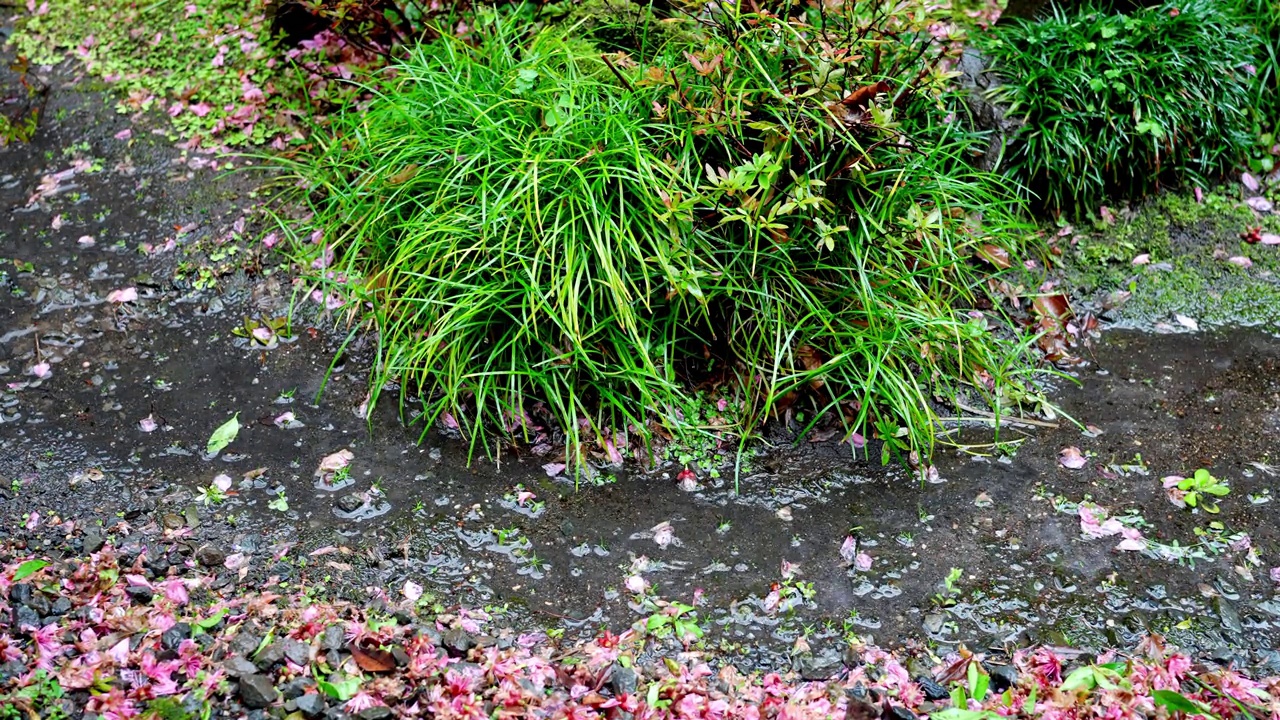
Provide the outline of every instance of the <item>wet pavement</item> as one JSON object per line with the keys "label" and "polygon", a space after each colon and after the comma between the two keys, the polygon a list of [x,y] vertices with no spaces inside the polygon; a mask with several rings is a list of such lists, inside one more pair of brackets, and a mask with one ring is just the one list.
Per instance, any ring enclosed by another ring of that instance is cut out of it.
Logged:
{"label": "wet pavement", "polygon": [[[655,597],[696,603],[711,646],[768,667],[783,662],[805,636],[818,666],[851,634],[872,635],[880,645],[1007,647],[1037,642],[1081,647],[1132,646],[1149,630],[1202,653],[1279,665],[1280,603],[1269,569],[1280,562],[1276,496],[1280,458],[1280,339],[1256,329],[1193,334],[1105,332],[1071,382],[1059,381],[1053,397],[1083,428],[1061,418],[1055,427],[1005,427],[994,446],[991,430],[970,426],[957,435],[971,450],[940,449],[938,482],[924,482],[901,466],[881,467],[832,442],[783,445],[756,457],[742,480],[700,478],[694,490],[681,489],[676,468],[614,470],[581,487],[514,453],[467,463],[467,447],[438,432],[403,427],[390,403],[363,417],[370,340],[359,336],[334,360],[349,328],[301,293],[294,324],[282,327],[296,296],[278,257],[263,247],[252,175],[224,175],[204,156],[185,153],[151,130],[153,120],[116,115],[109,101],[63,69],[53,74],[45,123],[31,143],[0,148],[0,518],[11,534],[51,549],[110,541],[127,548],[165,538],[205,564],[223,565],[219,582],[288,587],[304,583],[354,599],[397,594],[407,579],[425,585],[441,604],[484,605],[516,622],[565,627],[567,634],[622,628],[650,616]],[[1218,515],[1173,505],[1161,480],[1203,468],[1230,484]],[[1080,502],[1092,502],[1144,535],[1145,550],[1117,550],[1120,536],[1082,536]],[[235,415],[242,428],[225,450],[205,452],[210,433]],[[346,449],[352,455],[345,470],[317,473],[322,460]],[[1083,469],[1063,468],[1058,453],[1076,446],[1089,458]],[[221,501],[208,500],[219,474],[232,482]]]}

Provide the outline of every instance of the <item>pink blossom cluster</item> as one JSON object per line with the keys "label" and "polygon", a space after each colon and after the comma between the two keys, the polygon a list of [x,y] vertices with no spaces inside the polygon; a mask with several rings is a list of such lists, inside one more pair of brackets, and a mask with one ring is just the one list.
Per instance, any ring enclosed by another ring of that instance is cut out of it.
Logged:
{"label": "pink blossom cluster", "polygon": [[[0,547],[0,598],[22,597],[12,589],[18,584],[69,600],[72,610],[41,626],[18,623],[13,601],[0,602],[0,663],[20,662],[27,672],[0,688],[0,703],[50,675],[66,690],[87,690],[84,710],[111,720],[139,717],[156,698],[195,698],[231,713],[242,712],[223,664],[231,654],[232,640],[248,625],[300,643],[310,652],[305,664],[295,655],[264,671],[274,683],[312,677],[308,692],[325,692],[329,704],[353,713],[384,705],[400,718],[535,718],[585,720],[612,718],[703,720],[787,720],[927,716],[953,720],[1010,718],[1134,720],[1174,716],[1169,703],[1175,699],[1185,717],[1280,717],[1280,677],[1255,680],[1236,670],[1198,664],[1151,636],[1128,657],[1109,652],[1086,664],[1076,652],[1060,648],[1032,648],[1017,652],[1008,661],[1017,672],[1014,684],[974,693],[974,678],[987,677],[985,657],[962,650],[934,663],[933,679],[967,705],[958,709],[908,672],[905,658],[871,646],[852,647],[857,665],[826,681],[805,681],[779,673],[743,673],[694,650],[661,658],[637,630],[602,635],[582,644],[558,644],[545,634],[507,635],[507,643],[479,643],[464,654],[443,649],[436,632],[497,633],[487,613],[457,609],[412,626],[397,624],[385,611],[375,612],[346,601],[324,602],[252,588],[218,597],[194,568],[172,568],[164,578],[148,578],[143,567],[145,553],[127,568],[110,547],[87,558],[41,564],[7,544]],[[323,638],[334,625],[341,627],[349,656],[330,668]],[[200,629],[194,636],[162,643],[162,635],[182,621]],[[402,611],[412,612],[422,587],[406,581]],[[614,673],[635,673],[635,684],[614,682]],[[151,589],[153,596],[138,602],[138,588]],[[390,602],[382,589],[371,594]]]}

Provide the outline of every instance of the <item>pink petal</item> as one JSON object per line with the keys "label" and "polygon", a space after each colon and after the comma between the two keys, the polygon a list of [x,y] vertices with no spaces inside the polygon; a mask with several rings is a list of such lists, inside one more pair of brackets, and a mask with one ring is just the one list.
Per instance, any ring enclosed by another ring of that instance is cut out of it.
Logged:
{"label": "pink petal", "polygon": [[1141,532],[1134,528],[1124,527],[1120,532],[1124,539],[1116,546],[1118,550],[1127,551],[1141,551],[1146,549],[1146,542]]}
{"label": "pink petal", "polygon": [[857,551],[857,542],[853,536],[847,536],[844,541],[840,549],[840,554],[843,560],[847,563],[852,563]]}
{"label": "pink petal", "polygon": [[264,344],[270,343],[274,335],[274,333],[267,327],[260,326],[255,328],[254,328],[251,334],[253,338]]}
{"label": "pink petal", "polygon": [[1070,446],[1060,450],[1060,464],[1065,467],[1071,469],[1079,469],[1083,467],[1087,464],[1087,460],[1078,448],[1074,446]]}
{"label": "pink petal", "polygon": [[553,478],[557,477],[564,472],[567,466],[563,463],[557,463],[553,462],[551,463],[547,463],[542,466],[543,469],[549,477]]}
{"label": "pink petal", "polygon": [[402,589],[402,593],[409,602],[416,603],[421,597],[423,593],[423,587],[420,585],[410,580],[406,580]]}
{"label": "pink petal", "polygon": [[106,651],[106,655],[118,665],[126,665],[128,661],[129,646],[130,642],[128,638],[125,638],[108,650]]}
{"label": "pink petal", "polygon": [[51,368],[49,362],[42,362],[32,366],[29,370],[30,374],[31,374],[38,378],[48,378],[51,374]]}
{"label": "pink petal", "polygon": [[81,237],[77,240],[78,244],[85,247],[90,247],[96,244],[95,240],[92,236],[86,235]]}
{"label": "pink petal", "polygon": [[151,415],[139,421],[139,428],[144,432],[150,433],[158,429],[158,425]]}
{"label": "pink petal", "polygon": [[203,102],[190,106],[190,111],[198,117],[204,117],[210,113],[213,108],[208,103]]}
{"label": "pink petal", "polygon": [[1251,268],[1254,262],[1249,258],[1245,256],[1232,256],[1226,261],[1242,268]]}
{"label": "pink petal", "polygon": [[1255,196],[1244,200],[1247,206],[1260,213],[1269,213],[1273,208],[1272,202],[1266,198],[1261,196]]}
{"label": "pink petal", "polygon": [[234,553],[236,554],[229,555],[225,558],[224,565],[228,570],[238,570],[249,565],[249,558],[243,553]]}
{"label": "pink petal", "polygon": [[1150,263],[1150,255],[1146,253],[1136,255],[1131,262],[1131,263],[1136,266],[1146,265]]}
{"label": "pink petal", "polygon": [[625,585],[628,591],[634,594],[642,594],[649,588],[649,584],[641,575],[631,575],[626,578]]}
{"label": "pink petal", "polygon": [[1280,245],[1280,234],[1270,233],[1262,233],[1261,236],[1260,243],[1266,245]]}
{"label": "pink petal", "polygon": [[107,301],[114,303],[124,303],[136,301],[138,298],[137,288],[131,287],[111,291],[107,296]]}
{"label": "pink petal", "polygon": [[213,480],[213,485],[223,492],[228,491],[232,485],[232,478],[225,474],[218,474]]}
{"label": "pink petal", "polygon": [[675,539],[674,529],[670,522],[664,522],[652,528],[653,533],[653,539],[660,547],[665,548],[673,543]]}
{"label": "pink petal", "polygon": [[115,139],[124,141],[130,139],[132,136],[132,129],[127,128],[122,130],[114,135]]}
{"label": "pink petal", "polygon": [[1275,567],[1270,569],[1269,574],[1272,581],[1280,584],[1280,567]]}
{"label": "pink petal", "polygon": [[1254,193],[1258,192],[1260,185],[1257,179],[1251,174],[1246,172],[1241,175],[1241,182],[1249,192]]}
{"label": "pink petal", "polygon": [[336,472],[346,467],[354,457],[352,451],[345,449],[322,458],[318,468],[319,473]]}
{"label": "pink petal", "polygon": [[59,215],[54,216],[51,222],[51,228],[54,230],[58,230],[62,227],[64,220],[63,215],[59,214]]}
{"label": "pink petal", "polygon": [[856,570],[866,572],[872,567],[873,561],[871,556],[864,552],[859,552],[854,559],[854,566]]}

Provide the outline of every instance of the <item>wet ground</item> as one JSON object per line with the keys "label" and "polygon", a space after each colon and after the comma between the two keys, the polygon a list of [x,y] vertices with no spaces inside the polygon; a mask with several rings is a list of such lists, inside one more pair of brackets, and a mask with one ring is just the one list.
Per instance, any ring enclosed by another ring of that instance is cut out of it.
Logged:
{"label": "wet ground", "polygon": [[[942,450],[939,482],[922,482],[903,468],[850,458],[849,447],[820,442],[781,447],[755,459],[743,480],[701,478],[695,490],[680,489],[675,467],[655,473],[620,471],[604,484],[575,487],[568,477],[550,477],[539,460],[466,461],[466,448],[440,434],[403,428],[389,405],[363,418],[368,348],[359,339],[330,367],[343,338],[318,306],[308,304],[293,327],[255,342],[251,331],[287,315],[293,288],[258,241],[252,176],[221,176],[205,156],[186,154],[149,129],[153,121],[117,115],[104,97],[63,69],[51,74],[46,120],[32,142],[0,149],[0,519],[9,532],[39,546],[172,544],[179,557],[223,567],[218,582],[289,586],[305,583],[356,599],[398,593],[407,579],[422,584],[444,605],[467,603],[510,614],[511,622],[564,627],[569,634],[627,626],[652,614],[654,598],[693,602],[712,645],[770,666],[783,662],[803,636],[812,650],[802,666],[819,675],[851,634],[871,635],[882,645],[1002,647],[1038,642],[1083,647],[1130,646],[1151,630],[1200,652],[1280,665],[1280,600],[1268,569],[1280,563],[1276,486],[1280,461],[1280,339],[1256,329],[1194,334],[1105,333],[1077,374],[1079,386],[1061,382],[1054,399],[1084,426],[1006,427],[985,455]],[[1203,468],[1230,484],[1218,515],[1174,506],[1160,480]],[[1145,550],[1118,551],[1121,536],[1085,538],[1077,503],[1092,502],[1146,537]],[[243,427],[225,450],[206,453],[209,435],[234,415]],[[345,449],[352,454],[347,470],[317,476],[321,460]],[[1083,469],[1063,468],[1058,453],[1072,445],[1089,457]],[[232,480],[226,498],[212,503],[210,496],[220,474]],[[990,444],[991,432],[969,428],[964,441]]]}

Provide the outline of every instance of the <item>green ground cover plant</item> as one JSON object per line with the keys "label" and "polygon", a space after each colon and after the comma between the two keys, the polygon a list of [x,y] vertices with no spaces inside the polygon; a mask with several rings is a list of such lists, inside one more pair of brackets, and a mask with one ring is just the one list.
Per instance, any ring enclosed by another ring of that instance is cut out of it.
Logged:
{"label": "green ground cover plant", "polygon": [[1257,140],[1259,35],[1249,24],[1251,16],[1237,4],[1194,0],[1111,13],[1105,6],[1090,2],[1071,9],[1056,6],[1051,17],[1038,21],[1018,20],[973,37],[978,48],[992,59],[1005,84],[997,91],[997,99],[1009,105],[1011,115],[1025,120],[1024,129],[1011,141],[1005,161],[1009,174],[1029,188],[1050,211],[1092,209],[1110,197],[1139,198],[1160,187],[1185,182],[1201,184],[1236,167]]}
{"label": "green ground cover plant", "polygon": [[117,108],[124,114],[158,109],[172,117],[174,135],[207,146],[250,146],[273,142],[280,148],[301,140],[302,119],[314,121],[332,108],[352,101],[355,87],[342,81],[374,62],[374,56],[328,32],[307,40],[298,48],[283,48],[273,31],[270,7],[262,0],[190,0],[186,2],[134,2],[127,0],[47,0],[21,19],[13,40],[18,52],[34,64],[57,64],[69,53],[83,61],[92,74],[112,84],[121,97]]}
{"label": "green ground cover plant", "polygon": [[751,14],[729,7],[663,22],[683,24],[647,62],[576,39],[575,28],[539,27],[516,13],[482,14],[467,41],[449,37],[412,48],[366,107],[338,118],[316,154],[283,162],[315,216],[308,228],[282,223],[334,307],[371,308],[379,355],[372,399],[389,383],[399,383],[402,401],[421,397],[428,425],[440,418],[486,449],[495,435],[529,438],[541,427],[559,428],[573,452],[583,440],[620,454],[653,434],[691,431],[679,410],[695,394],[714,391],[736,407],[734,432],[746,438],[768,418],[833,418],[857,446],[865,433],[885,439],[885,452],[932,449],[937,404],[967,393],[1002,411],[1026,398],[1030,358],[991,305],[985,279],[1028,254],[1020,203],[1006,181],[967,165],[975,139],[950,120],[948,41],[930,36],[924,9],[892,3],[847,4],[837,8],[771,3]]}

